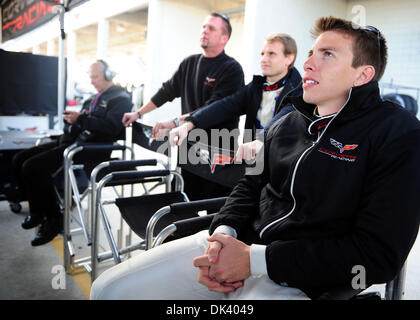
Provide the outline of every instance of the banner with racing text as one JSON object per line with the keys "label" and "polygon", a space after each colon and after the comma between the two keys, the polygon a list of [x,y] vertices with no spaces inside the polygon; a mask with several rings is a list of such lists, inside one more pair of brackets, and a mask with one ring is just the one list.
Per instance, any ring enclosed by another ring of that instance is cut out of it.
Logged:
{"label": "banner with racing text", "polygon": [[[57,15],[56,6],[61,4],[61,0],[4,0],[1,2],[2,20],[2,43],[20,36],[47,22]],[[88,0],[70,0],[66,2],[68,10]]]}

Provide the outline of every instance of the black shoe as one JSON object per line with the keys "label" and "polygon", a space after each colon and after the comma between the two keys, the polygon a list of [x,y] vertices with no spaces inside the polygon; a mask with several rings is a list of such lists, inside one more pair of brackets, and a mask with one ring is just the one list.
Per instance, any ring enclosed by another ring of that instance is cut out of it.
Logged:
{"label": "black shoe", "polygon": [[45,244],[49,242],[54,239],[57,235],[63,231],[63,218],[61,217],[59,218],[58,218],[46,220],[42,223],[40,230],[33,240],[31,242],[32,246],[37,246]]}
{"label": "black shoe", "polygon": [[37,216],[32,215],[28,215],[23,221],[21,225],[23,229],[30,229],[35,227],[42,223],[43,219]]}

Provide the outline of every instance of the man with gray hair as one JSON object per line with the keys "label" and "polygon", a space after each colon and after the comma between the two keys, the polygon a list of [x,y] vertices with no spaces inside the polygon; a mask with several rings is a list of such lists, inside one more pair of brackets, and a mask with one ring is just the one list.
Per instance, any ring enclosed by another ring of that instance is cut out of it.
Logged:
{"label": "man with gray hair", "polygon": [[[122,138],[124,128],[121,122],[124,113],[131,109],[131,100],[129,95],[123,88],[116,86],[112,80],[113,74],[105,61],[99,60],[90,65],[89,74],[91,82],[97,93],[85,101],[80,112],[67,110],[64,114],[65,125],[63,133],[58,140],[39,145],[22,151],[16,154],[12,162],[13,175],[18,193],[15,197],[17,201],[29,200],[30,215],[26,217],[22,223],[22,228],[29,230],[41,224],[40,230],[31,242],[32,246],[38,246],[50,242],[63,228],[63,218],[56,198],[53,175],[63,166],[63,152],[67,147],[76,142],[87,142],[110,143]],[[96,152],[76,155],[75,159],[78,163],[88,161],[102,162],[109,158],[109,152]]]}

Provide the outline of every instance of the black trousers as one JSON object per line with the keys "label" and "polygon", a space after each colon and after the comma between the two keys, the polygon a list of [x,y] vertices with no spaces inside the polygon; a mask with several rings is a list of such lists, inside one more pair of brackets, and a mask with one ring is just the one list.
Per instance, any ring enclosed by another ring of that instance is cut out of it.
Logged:
{"label": "black trousers", "polygon": [[219,197],[229,196],[232,191],[232,188],[224,186],[220,184],[212,182],[192,173],[191,173],[186,170],[182,170],[182,176],[184,180],[184,191],[188,197],[191,201],[198,200],[214,198]]}
{"label": "black trousers", "polygon": [[[25,200],[29,201],[30,214],[34,216],[50,218],[54,218],[60,216],[60,211],[54,186],[54,181],[53,176],[63,165],[63,152],[70,144],[61,144],[57,141],[53,141],[21,151],[15,155],[12,161],[12,166],[14,181],[20,194],[20,201]],[[103,153],[87,154],[77,153],[74,159],[74,163],[82,163],[95,160],[97,163],[109,159],[109,152]]]}

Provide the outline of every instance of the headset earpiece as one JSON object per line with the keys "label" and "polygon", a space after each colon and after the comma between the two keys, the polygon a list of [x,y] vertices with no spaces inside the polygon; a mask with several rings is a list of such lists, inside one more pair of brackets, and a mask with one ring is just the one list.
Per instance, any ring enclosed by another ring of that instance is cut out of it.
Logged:
{"label": "headset earpiece", "polygon": [[107,81],[112,81],[116,74],[110,69],[108,65],[105,61],[100,59],[101,60],[97,60],[104,66],[104,73],[103,71],[104,79]]}

